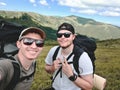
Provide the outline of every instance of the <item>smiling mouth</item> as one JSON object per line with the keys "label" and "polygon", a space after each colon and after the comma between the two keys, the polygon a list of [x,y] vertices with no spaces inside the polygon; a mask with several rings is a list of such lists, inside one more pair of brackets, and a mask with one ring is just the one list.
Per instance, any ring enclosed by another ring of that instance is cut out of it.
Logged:
{"label": "smiling mouth", "polygon": [[29,52],[33,54],[37,53],[37,51],[29,50]]}

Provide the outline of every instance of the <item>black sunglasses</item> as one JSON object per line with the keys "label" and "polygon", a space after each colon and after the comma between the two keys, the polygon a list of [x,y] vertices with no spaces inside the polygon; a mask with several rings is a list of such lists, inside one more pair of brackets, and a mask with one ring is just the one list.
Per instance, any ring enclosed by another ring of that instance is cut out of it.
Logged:
{"label": "black sunglasses", "polygon": [[64,35],[65,38],[69,38],[72,33],[57,33],[57,37],[60,38]]}
{"label": "black sunglasses", "polygon": [[24,37],[20,39],[20,41],[23,40],[23,44],[28,45],[32,45],[33,43],[34,41],[36,45],[38,47],[43,47],[44,45],[44,41],[42,40],[33,39],[31,38]]}

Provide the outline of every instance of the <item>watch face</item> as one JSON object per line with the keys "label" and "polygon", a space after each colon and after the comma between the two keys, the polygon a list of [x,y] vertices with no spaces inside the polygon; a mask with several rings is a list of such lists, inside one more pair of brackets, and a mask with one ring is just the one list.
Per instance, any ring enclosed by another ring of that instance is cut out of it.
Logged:
{"label": "watch face", "polygon": [[72,81],[75,81],[77,79],[77,75],[75,74],[71,76],[68,78]]}

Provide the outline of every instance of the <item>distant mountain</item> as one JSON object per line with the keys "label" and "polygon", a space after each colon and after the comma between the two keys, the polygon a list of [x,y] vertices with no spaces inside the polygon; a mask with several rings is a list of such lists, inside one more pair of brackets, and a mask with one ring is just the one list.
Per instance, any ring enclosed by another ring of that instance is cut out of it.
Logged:
{"label": "distant mountain", "polygon": [[[98,40],[116,39],[120,38],[120,27],[113,25],[105,23],[99,22],[96,21],[92,19],[84,18],[76,16],[73,15],[64,17],[54,16],[47,16],[36,13],[30,12],[24,12],[8,11],[0,11],[0,17],[3,18],[12,19],[12,21],[16,20],[16,18],[20,18],[17,20],[25,19],[23,20],[27,19],[25,20],[30,20],[32,21],[24,22],[22,24],[26,23],[25,24],[30,26],[34,24],[39,25],[37,26],[42,26],[47,28],[47,32],[49,32],[51,30],[57,30],[58,27],[61,23],[66,22],[70,23],[75,27],[76,33],[77,33],[89,36],[90,37],[94,38]],[[51,36],[49,35],[53,35],[48,33],[47,34],[49,38]],[[55,33],[54,34],[55,36]]]}

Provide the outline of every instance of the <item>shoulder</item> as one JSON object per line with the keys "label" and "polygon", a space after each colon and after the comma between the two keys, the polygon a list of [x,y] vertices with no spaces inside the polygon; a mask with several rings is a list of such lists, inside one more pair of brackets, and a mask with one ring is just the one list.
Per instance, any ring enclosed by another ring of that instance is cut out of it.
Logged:
{"label": "shoulder", "polygon": [[49,51],[47,56],[48,56],[52,57],[54,53],[59,46],[56,46],[52,47]]}
{"label": "shoulder", "polygon": [[79,68],[82,69],[83,73],[82,71],[81,75],[92,74],[93,72],[93,66],[90,58],[86,52],[83,52],[79,60]]}
{"label": "shoulder", "polygon": [[46,63],[51,65],[53,60],[53,56],[56,50],[59,46],[55,46],[51,48],[46,57],[45,61]]}
{"label": "shoulder", "polygon": [[2,59],[4,60],[0,60],[0,68],[1,68],[5,70],[9,70],[8,71],[12,68],[13,68],[13,64],[12,63],[13,61],[9,59]]}
{"label": "shoulder", "polygon": [[48,54],[53,55],[56,50],[59,46],[55,46],[50,49]]}
{"label": "shoulder", "polygon": [[[1,79],[5,77],[6,75],[12,75],[12,74],[14,70],[13,65],[11,61],[11,60],[6,59],[4,60],[0,60],[0,71]],[[8,74],[8,73],[9,73],[10,74]],[[8,77],[9,76],[7,76],[7,77]]]}
{"label": "shoulder", "polygon": [[83,57],[89,57],[87,52],[84,51],[81,55]]}
{"label": "shoulder", "polygon": [[17,64],[19,63],[15,60],[14,60],[3,58],[1,59],[0,60],[0,68],[4,69],[5,70],[9,70],[13,68],[13,64]]}
{"label": "shoulder", "polygon": [[6,66],[7,68],[8,65],[12,65],[11,61],[12,62],[10,59],[1,58],[3,59],[0,59],[0,66]]}
{"label": "shoulder", "polygon": [[87,52],[83,52],[80,57],[79,59],[81,59],[78,61],[83,62],[91,62],[91,60]]}
{"label": "shoulder", "polygon": [[50,51],[54,51],[60,46],[55,46],[51,48]]}

